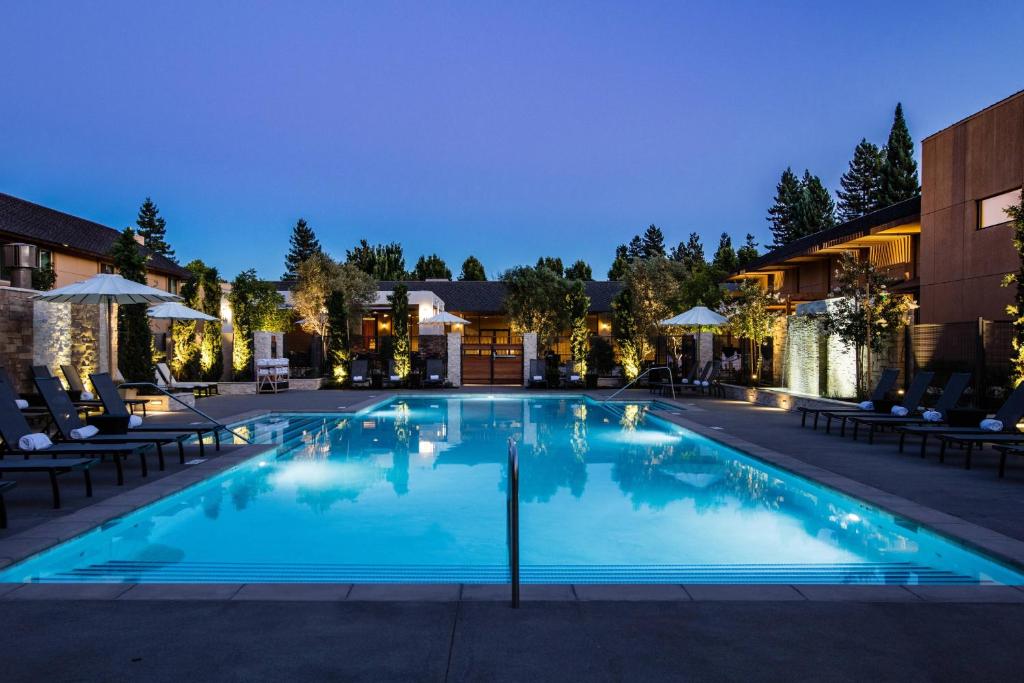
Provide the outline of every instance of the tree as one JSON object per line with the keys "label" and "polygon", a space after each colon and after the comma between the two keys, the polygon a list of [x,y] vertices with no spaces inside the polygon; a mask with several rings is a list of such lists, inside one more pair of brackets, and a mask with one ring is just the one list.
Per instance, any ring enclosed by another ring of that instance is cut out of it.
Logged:
{"label": "tree", "polygon": [[438,279],[451,280],[452,274],[443,259],[434,253],[427,256],[420,256],[411,275],[411,279],[420,281],[424,281],[430,279]]}
{"label": "tree", "polygon": [[565,305],[568,283],[552,270],[545,267],[531,268],[527,266],[519,266],[506,271],[502,276],[502,280],[506,285],[505,307],[513,328],[518,333],[535,332],[541,345],[545,348],[549,347],[562,329],[568,325],[568,313]]}
{"label": "tree", "polygon": [[136,224],[138,228],[138,233],[143,239],[143,245],[153,253],[161,255],[176,263],[175,252],[166,241],[166,220],[159,215],[159,210],[150,197],[146,197],[138,212]]}
{"label": "tree", "polygon": [[270,284],[259,279],[254,269],[249,269],[239,274],[232,282],[228,299],[232,309],[233,325],[233,342],[232,365],[236,380],[252,379],[253,375],[252,361],[253,357],[253,332],[258,331],[283,331],[288,323],[289,314],[284,308],[285,300]]}
{"label": "tree", "polygon": [[1006,307],[1006,311],[1010,318],[1013,336],[1010,342],[1014,352],[1011,361],[1011,383],[1014,388],[1024,379],[1024,194],[1022,194],[1021,201],[1019,205],[1008,208],[1006,212],[1012,221],[1013,235],[1013,244],[1017,252],[1019,265],[1017,273],[1008,274],[1004,279],[1003,286],[1015,286],[1015,293],[1014,302]]}
{"label": "tree", "polygon": [[837,206],[839,220],[845,222],[858,218],[880,208],[881,178],[884,156],[877,146],[863,138],[855,149],[847,171],[842,176],[840,182],[842,189],[836,192],[839,199]]}
{"label": "tree", "polygon": [[395,281],[405,279],[405,264],[403,250],[400,244],[396,243],[370,245],[364,238],[354,249],[346,251],[346,261],[357,267],[367,274],[378,280]]}
{"label": "tree", "polygon": [[313,230],[303,218],[299,218],[292,231],[290,238],[290,247],[285,259],[285,272],[281,278],[285,280],[292,280],[297,277],[299,265],[306,260],[323,252],[320,243]]}
{"label": "tree", "polygon": [[346,379],[348,372],[348,363],[351,357],[351,321],[359,319],[363,311],[375,300],[378,288],[377,282],[370,276],[351,264],[338,264],[337,276],[327,300],[326,305],[329,333],[327,344],[327,363],[335,380],[341,382]]}
{"label": "tree", "polygon": [[666,257],[666,251],[664,237],[662,230],[654,224],[650,224],[642,237],[640,255],[644,258]]}
{"label": "tree", "polygon": [[630,260],[628,256],[628,249],[626,245],[619,245],[616,249],[616,254],[612,264],[608,272],[608,279],[612,281],[618,281],[623,278],[628,269]]}
{"label": "tree", "polygon": [[[152,340],[145,303],[118,305],[117,315],[118,351],[118,366],[126,380],[134,382],[150,382],[153,378]],[[128,226],[114,241],[109,254],[118,273],[126,279],[146,284],[146,259],[135,239],[135,231]]]}
{"label": "tree", "polygon": [[737,251],[737,264],[739,269],[743,269],[752,262],[759,258],[758,244],[752,234],[746,233],[745,242]]}
{"label": "tree", "polygon": [[793,235],[794,240],[835,226],[835,207],[833,199],[818,177],[805,170],[801,183],[801,193],[796,212],[796,222]]}
{"label": "tree", "polygon": [[[197,379],[200,374],[200,345],[196,335],[198,322],[194,320],[176,320],[171,322],[171,333],[174,351],[169,359],[170,366],[176,377],[191,381]],[[185,306],[198,310],[202,287],[202,280],[206,265],[201,260],[193,260],[184,267],[190,272],[189,278],[183,282],[179,293]]]}
{"label": "tree", "polygon": [[201,378],[206,381],[220,381],[223,370],[223,364],[221,330],[220,314],[222,291],[218,270],[214,267],[206,267],[202,273],[201,282],[202,293],[200,310],[209,315],[216,317],[218,321],[207,321],[203,323],[203,333],[200,342],[200,362]]}
{"label": "tree", "polygon": [[738,260],[736,252],[732,245],[731,237],[725,232],[721,233],[719,245],[714,255],[712,266],[724,277],[738,270]]}
{"label": "tree", "polygon": [[643,258],[644,246],[642,238],[638,235],[635,235],[630,241],[627,248],[627,256],[631,261],[639,258]]}
{"label": "tree", "polygon": [[703,246],[698,232],[691,232],[688,239],[685,243],[681,242],[672,250],[671,259],[682,264],[686,271],[692,272],[699,267],[703,267],[706,263]]}
{"label": "tree", "polygon": [[54,268],[52,256],[46,263],[39,268],[33,270],[31,276],[32,284],[32,288],[38,291],[47,291],[53,288],[57,278],[56,272]]}
{"label": "tree", "polygon": [[474,256],[471,255],[463,262],[460,275],[458,280],[465,281],[486,281],[486,274],[483,264]]}
{"label": "tree", "polygon": [[661,334],[660,321],[672,315],[671,304],[679,295],[679,282],[683,277],[680,265],[665,258],[638,259],[632,263],[623,281],[623,291],[628,291],[628,295],[619,299],[619,318],[626,329],[615,332],[615,307],[613,303],[613,335],[619,343],[624,370],[629,378],[631,372],[639,372],[639,364],[654,351],[654,339]]}
{"label": "tree", "polygon": [[559,277],[564,277],[564,267],[560,257],[542,257],[537,260],[536,268],[546,268],[552,271]]}
{"label": "tree", "polygon": [[768,212],[768,220],[771,224],[771,230],[773,237],[773,243],[772,248],[777,248],[785,245],[796,239],[795,235],[797,226],[797,211],[802,195],[802,191],[800,182],[789,166],[783,172],[777,187],[774,202]]}
{"label": "tree", "polygon": [[327,300],[333,289],[334,282],[338,274],[338,264],[328,256],[322,253],[315,253],[297,263],[296,274],[297,279],[292,289],[292,302],[295,313],[301,321],[301,326],[304,331],[314,336],[320,347],[320,372],[324,370],[326,363],[327,340],[330,330],[327,309]]}
{"label": "tree", "polygon": [[577,279],[572,282],[566,294],[565,305],[569,321],[570,337],[570,349],[576,372],[583,376],[587,371],[587,360],[590,350],[590,331],[587,320],[591,301],[587,294],[582,280]]}
{"label": "tree", "polygon": [[624,288],[612,299],[612,335],[618,349],[618,354],[626,379],[631,381],[639,375],[643,354],[638,347],[636,340],[643,335],[638,334],[637,324],[634,317],[635,305],[633,294],[629,288]]}
{"label": "tree", "polygon": [[914,144],[905,121],[901,103],[897,103],[893,122],[884,152],[884,161],[881,172],[880,195],[879,207],[885,207],[918,196],[920,192],[917,165],[914,159]]}
{"label": "tree", "polygon": [[565,278],[572,280],[591,281],[593,280],[591,267],[584,260],[576,260],[570,267],[565,270]]}
{"label": "tree", "polygon": [[761,366],[761,347],[770,336],[775,323],[779,316],[779,312],[771,307],[778,304],[778,295],[763,290],[756,280],[746,279],[740,285],[738,295],[726,302],[722,308],[721,313],[728,318],[728,325],[732,333],[751,342],[751,373],[755,381],[760,380]]}
{"label": "tree", "polygon": [[865,395],[872,368],[871,352],[880,353],[894,335],[907,309],[906,297],[891,294],[887,289],[891,281],[867,259],[860,260],[853,252],[844,252],[841,256],[835,274],[837,285],[833,291],[834,299],[821,317],[824,334],[836,336],[846,347],[855,349],[857,394],[861,396]]}
{"label": "tree", "polygon": [[409,310],[408,288],[403,284],[398,284],[387,298],[391,307],[392,323],[392,339],[391,348],[394,372],[403,379],[408,376],[411,370],[411,346],[408,326]]}

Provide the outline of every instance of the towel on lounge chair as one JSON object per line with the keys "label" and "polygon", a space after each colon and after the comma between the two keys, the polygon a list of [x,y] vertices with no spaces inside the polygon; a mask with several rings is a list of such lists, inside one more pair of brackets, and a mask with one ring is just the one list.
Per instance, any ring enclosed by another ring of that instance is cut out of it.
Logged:
{"label": "towel on lounge chair", "polygon": [[44,450],[50,448],[53,444],[47,435],[40,433],[31,433],[21,436],[18,440],[18,445],[19,449],[25,451]]}
{"label": "towel on lounge chair", "polygon": [[543,380],[543,376],[541,375],[534,375],[533,378],[534,381],[541,381]]}
{"label": "towel on lounge chair", "polygon": [[571,381],[575,382],[580,381],[580,376],[577,374],[574,374],[570,375],[570,381]]}
{"label": "towel on lounge chair", "polygon": [[80,400],[85,401],[89,401],[94,400],[94,393],[87,391],[82,391],[80,394]]}
{"label": "towel on lounge chair", "polygon": [[353,382],[354,381],[361,381],[363,380],[363,376],[361,375],[356,375],[352,377]]}
{"label": "towel on lounge chair", "polygon": [[909,410],[905,407],[900,405],[892,406],[890,413],[894,416],[900,417],[904,417],[909,414]]}
{"label": "towel on lounge chair", "polygon": [[436,374],[432,374],[428,376],[431,381],[436,381],[440,379],[440,376]]}
{"label": "towel on lounge chair", "polygon": [[99,429],[93,425],[87,425],[85,426],[71,429],[70,434],[71,438],[77,440],[87,439],[99,433]]}
{"label": "towel on lounge chair", "polygon": [[16,399],[15,403],[19,409],[25,409],[29,407],[29,402],[23,399]]}
{"label": "towel on lounge chair", "polygon": [[391,381],[396,382],[401,381],[401,376],[399,375],[391,375],[390,378]]}
{"label": "towel on lounge chair", "polygon": [[141,416],[135,415],[130,415],[128,419],[128,424],[129,428],[136,428],[142,426],[143,420]]}
{"label": "towel on lounge chair", "polygon": [[922,413],[922,417],[925,421],[932,422],[939,422],[943,420],[943,415],[941,412],[933,410],[929,410]]}
{"label": "towel on lounge chair", "polygon": [[706,387],[710,386],[709,385],[709,382],[706,380],[704,380],[700,382],[701,386]]}
{"label": "towel on lounge chair", "polygon": [[874,410],[874,405],[872,401],[863,401],[858,404],[858,408],[862,410],[869,411]]}
{"label": "towel on lounge chair", "polygon": [[1002,421],[994,419],[985,419],[980,422],[979,427],[980,429],[994,432],[998,432],[1002,431],[1004,426]]}

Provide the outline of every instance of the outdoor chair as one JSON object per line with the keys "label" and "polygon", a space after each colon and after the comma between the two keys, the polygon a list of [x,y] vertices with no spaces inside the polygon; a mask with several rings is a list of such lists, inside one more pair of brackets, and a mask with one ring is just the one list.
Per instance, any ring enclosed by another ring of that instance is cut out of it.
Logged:
{"label": "outdoor chair", "polygon": [[[891,406],[887,402],[881,406],[875,399],[870,399],[871,406],[867,409],[860,406],[849,409],[838,409],[822,411],[821,415],[826,418],[826,433],[830,433],[833,420],[840,420],[840,435],[845,436],[846,423],[849,418],[869,414],[886,415],[891,414]],[[912,393],[908,391],[904,395],[904,399],[900,406],[908,408],[907,399]],[[921,373],[919,372],[911,382],[912,387]],[[928,386],[925,386],[917,400],[921,399]],[[916,401],[914,405],[916,410]]]}
{"label": "outdoor chair", "polygon": [[[73,395],[69,392],[67,392],[75,407],[80,411],[87,414],[98,412],[102,409],[102,403],[94,398],[81,399],[81,395],[78,391]],[[32,371],[33,379],[38,378],[56,378],[47,365],[32,365]],[[63,385],[61,387],[63,391]]]}
{"label": "outdoor chair", "polygon": [[1000,453],[1000,461],[998,471],[998,477],[1002,479],[1005,475],[1005,470],[1008,457],[1011,455],[1024,457],[1024,446],[1016,445],[995,445],[994,449]]}
{"label": "outdoor chair", "polygon": [[702,391],[704,387],[704,382],[708,382],[708,386],[710,386],[709,378],[714,365],[713,361],[707,361],[704,365],[698,376],[691,382],[689,382],[680,386],[681,389],[687,389],[696,392]]}
{"label": "outdoor chair", "polygon": [[548,381],[546,375],[546,363],[544,359],[535,359],[530,359],[528,381],[527,385],[531,388],[544,387],[548,387]]}
{"label": "outdoor chair", "polygon": [[[155,445],[158,457],[160,471],[165,469],[163,445],[176,444],[178,448],[180,461],[184,464],[184,451],[183,442],[192,436],[188,433],[164,431],[138,434],[108,434],[100,431],[85,438],[76,438],[74,431],[87,427],[86,423],[80,420],[70,403],[66,393],[61,390],[59,382],[56,378],[36,378],[35,382],[50,412],[62,443],[97,444],[146,444]],[[148,476],[148,468],[144,468],[143,476]]]}
{"label": "outdoor chair", "polygon": [[353,359],[350,363],[350,367],[349,382],[352,387],[360,387],[369,388],[371,385],[371,377],[369,369],[369,362],[365,359]]}
{"label": "outdoor chair", "polygon": [[[77,392],[80,396],[87,391],[78,371],[74,366],[67,364],[61,364],[61,370],[68,384],[73,392]],[[124,399],[124,402],[133,415],[137,407],[141,407],[143,416],[146,416],[146,407],[147,401],[144,399]],[[92,400],[96,400],[99,398],[94,395]]]}
{"label": "outdoor chair", "polygon": [[382,379],[382,388],[401,388],[404,384],[404,379],[396,372],[394,360],[388,360],[387,372]]}
{"label": "outdoor chair", "polygon": [[583,378],[577,369],[574,363],[570,362],[565,365],[565,373],[564,382],[567,387],[574,388],[584,387],[585,383]]}
{"label": "outdoor chair", "polygon": [[940,461],[944,460],[945,447],[949,442],[967,446],[966,469],[970,468],[971,452],[975,444],[989,443],[994,444],[1001,443],[1005,444],[1024,443],[1024,433],[1017,432],[1016,425],[1024,415],[1024,382],[1013,391],[993,417],[1002,424],[1002,431],[985,430],[978,427],[920,426],[916,425],[900,427],[899,451],[903,451],[906,436],[917,436],[921,438],[920,457],[925,457],[929,437],[934,436],[941,441]]}
{"label": "outdoor chair", "polygon": [[873,443],[876,430],[914,424],[940,424],[945,421],[948,411],[956,406],[971,380],[972,373],[952,373],[946,384],[940,397],[931,411],[939,415],[938,419],[933,421],[927,420],[922,413],[902,416],[891,415],[858,415],[848,418],[853,424],[853,439],[857,440],[859,427],[863,425],[869,427],[869,443]]}
{"label": "outdoor chair", "polygon": [[422,387],[443,387],[445,383],[444,370],[444,365],[442,360],[437,358],[428,358],[426,361],[424,375],[422,382]]}
{"label": "outdoor chair", "polygon": [[699,361],[695,361],[687,375],[683,376],[678,380],[677,385],[687,385],[692,384],[696,381],[701,368]]}
{"label": "outdoor chair", "polygon": [[[15,392],[16,405],[25,417],[31,419],[42,419],[47,418],[49,414],[44,406],[32,405],[20,395]],[[14,390],[15,384],[5,367],[0,366],[0,382],[4,382]]]}
{"label": "outdoor chair", "polygon": [[198,396],[210,396],[214,394],[219,394],[217,383],[213,382],[179,382],[173,375],[167,364],[163,362],[156,363],[156,372],[157,386],[164,389],[190,391]]}
{"label": "outdoor chair", "polygon": [[8,523],[6,505],[4,498],[4,493],[16,487],[16,482],[12,481],[0,481],[0,529],[7,529]]}
{"label": "outdoor chair", "polygon": [[[878,382],[869,396],[868,401],[873,402],[880,402],[885,399],[897,381],[899,374],[899,370],[895,368],[887,368],[882,372]],[[826,413],[852,412],[856,413],[864,409],[858,409],[851,404],[851,409],[797,407],[797,411],[801,414],[801,427],[805,427],[807,414],[814,414],[813,429],[817,429],[820,415]]]}
{"label": "outdoor chair", "polygon": [[90,417],[87,423],[96,425],[104,433],[143,434],[150,432],[182,432],[195,434],[198,444],[200,457],[205,457],[205,437],[210,434],[213,438],[216,451],[221,449],[220,432],[228,427],[216,422],[202,421],[183,423],[169,423],[139,424],[134,426],[130,424],[131,416],[109,373],[93,373],[90,378],[105,409],[104,415]]}

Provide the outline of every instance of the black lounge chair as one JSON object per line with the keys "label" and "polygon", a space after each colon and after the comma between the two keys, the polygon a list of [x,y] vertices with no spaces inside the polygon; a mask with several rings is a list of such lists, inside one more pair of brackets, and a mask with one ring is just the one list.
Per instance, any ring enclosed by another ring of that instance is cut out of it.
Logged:
{"label": "black lounge chair", "polygon": [[999,432],[984,430],[979,427],[919,426],[907,426],[899,428],[901,435],[898,450],[903,451],[906,436],[917,436],[921,437],[920,456],[925,458],[928,438],[934,435],[941,443],[940,461],[944,461],[944,452],[947,443],[967,444],[966,468],[970,469],[971,452],[975,444],[992,443],[1024,443],[1024,433],[1016,431],[1016,425],[1024,415],[1024,383],[1021,383],[1010,395],[993,417],[1003,423],[1003,430]]}
{"label": "black lounge chair", "polygon": [[4,493],[16,487],[16,482],[12,481],[0,481],[0,528],[7,528],[8,524],[6,505],[4,498]]}
{"label": "black lounge chair", "polygon": [[353,359],[350,363],[350,367],[349,382],[352,387],[360,387],[369,388],[371,385],[371,377],[369,369],[369,362],[365,359]]}
{"label": "black lounge chair", "polygon": [[94,373],[89,376],[105,409],[104,415],[91,417],[88,421],[107,433],[135,434],[142,435],[151,432],[182,432],[195,435],[199,446],[200,458],[205,456],[204,438],[208,435],[212,435],[216,451],[221,449],[220,432],[228,427],[215,422],[174,423],[164,423],[144,424],[137,427],[129,427],[129,412],[112,379],[108,373]]}
{"label": "black lounge chair", "polygon": [[677,381],[677,385],[680,386],[692,384],[697,378],[701,368],[699,361],[695,361],[687,375],[683,376]]}
{"label": "black lounge chair", "polygon": [[435,358],[428,358],[426,361],[424,375],[422,382],[422,387],[443,387],[445,383],[444,369],[444,365],[441,359]]}
{"label": "black lounge chair", "polygon": [[382,388],[400,388],[405,385],[405,380],[396,372],[394,360],[389,360],[387,366],[387,372],[382,379]]}
{"label": "black lounge chair", "polygon": [[527,384],[528,388],[543,387],[548,387],[548,381],[546,375],[546,363],[544,359],[539,359],[535,358],[530,360]]}
{"label": "black lounge chair", "polygon": [[[81,412],[86,415],[102,411],[102,403],[97,399],[82,400],[77,392],[73,395],[69,392],[68,394],[75,407]],[[39,378],[56,379],[56,377],[46,365],[32,365],[32,371],[33,379]],[[63,385],[61,387],[63,391]]]}
{"label": "black lounge chair", "polygon": [[[177,444],[180,462],[184,464],[184,453],[183,442],[192,436],[188,433],[166,431],[135,434],[111,434],[100,432],[86,439],[77,439],[71,434],[72,430],[87,426],[79,418],[67,395],[56,378],[38,378],[34,380],[50,412],[62,442],[85,444],[152,444],[156,446],[160,471],[165,469],[163,450],[164,444]],[[144,476],[148,476],[148,469],[144,467]]]}
{"label": "black lounge chair", "polygon": [[[894,368],[886,368],[882,373],[878,382],[868,398],[869,401],[876,402],[884,400],[895,384],[899,375],[899,370]],[[846,409],[824,408],[813,408],[800,406],[796,410],[801,413],[801,427],[806,427],[806,419],[808,414],[813,414],[814,418],[813,429],[817,429],[820,414],[828,413],[836,413]],[[857,412],[852,406],[850,412]]]}
{"label": "black lounge chair", "polygon": [[[903,401],[898,405],[907,409],[908,413],[916,410],[934,376],[934,372],[921,371],[916,374],[904,396]],[[866,411],[859,409],[851,410],[834,410],[821,413],[826,417],[826,433],[830,433],[832,420],[837,418],[840,422],[840,435],[844,437],[847,421],[855,417],[863,416],[867,414],[882,415],[891,415],[891,412],[883,412],[876,409],[872,411]]]}
{"label": "black lounge chair", "polygon": [[570,388],[580,388],[585,386],[585,381],[583,376],[579,371],[575,363],[571,362],[571,361],[566,364],[566,372],[564,381],[566,386]]}
{"label": "black lounge chair", "polygon": [[683,389],[688,389],[696,391],[701,391],[704,389],[703,382],[708,381],[711,374],[712,369],[714,365],[713,361],[707,361],[704,365],[699,375],[691,382],[679,386]]}
{"label": "black lounge chair", "polygon": [[921,425],[938,425],[945,421],[947,413],[960,402],[960,398],[971,382],[971,372],[954,372],[949,378],[933,410],[943,416],[938,422],[930,422],[920,415],[905,415],[901,417],[894,415],[858,415],[848,418],[853,424],[853,439],[857,440],[857,433],[861,425],[866,425],[870,430],[868,434],[868,443],[875,443],[875,430],[916,424]]}
{"label": "black lounge chair", "polygon": [[[44,406],[34,405],[30,405],[26,408],[18,408],[23,415],[31,419],[47,418],[50,415]],[[7,370],[2,366],[0,366],[0,382],[4,382],[14,390],[16,385]],[[14,396],[15,400],[23,398],[15,391]]]}
{"label": "black lounge chair", "polygon": [[998,477],[1002,479],[1005,475],[1006,461],[1007,463],[1008,456],[1012,455],[1024,457],[1024,446],[1018,445],[995,445],[994,449],[1000,453],[1000,461],[998,471]]}
{"label": "black lounge chair", "polygon": [[[857,438],[860,425],[868,425],[871,429],[870,442],[874,444],[875,436],[875,429],[887,425],[912,424],[916,422],[923,422],[931,425],[919,413],[919,409],[926,393],[935,376],[935,372],[918,372],[899,405],[907,415],[883,414],[868,413],[870,414],[855,413],[845,416],[845,420],[853,424],[853,439]],[[960,377],[954,376],[947,384],[946,389],[955,379],[957,384],[961,384],[955,399],[959,400],[971,377],[969,373],[959,373]],[[955,384],[952,389],[957,390]],[[844,421],[844,432],[846,426]]]}
{"label": "black lounge chair", "polygon": [[[86,391],[85,386],[78,371],[74,366],[67,364],[61,364],[61,370],[71,390],[79,395]],[[124,399],[124,403],[133,415],[137,407],[141,407],[143,416],[147,415],[146,408],[147,400],[143,399]],[[96,397],[102,403],[102,400]],[[104,409],[107,406],[103,405]]]}

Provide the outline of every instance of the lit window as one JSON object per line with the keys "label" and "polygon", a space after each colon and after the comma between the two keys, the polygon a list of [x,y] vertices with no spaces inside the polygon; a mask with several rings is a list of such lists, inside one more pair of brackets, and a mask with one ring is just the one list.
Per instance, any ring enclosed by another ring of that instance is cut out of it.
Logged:
{"label": "lit window", "polygon": [[1006,212],[1009,207],[1021,205],[1021,189],[1016,189],[978,201],[978,225],[979,229],[1001,224],[1008,222],[1010,219]]}

